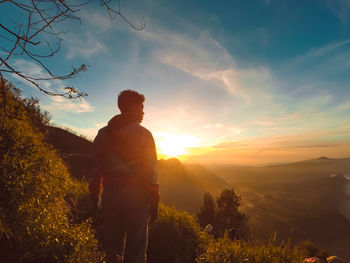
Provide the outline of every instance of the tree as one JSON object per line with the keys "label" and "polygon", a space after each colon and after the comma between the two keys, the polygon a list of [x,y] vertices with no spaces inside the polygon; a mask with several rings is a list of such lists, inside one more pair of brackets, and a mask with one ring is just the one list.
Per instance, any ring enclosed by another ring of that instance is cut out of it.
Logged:
{"label": "tree", "polygon": [[225,189],[217,199],[217,207],[218,207],[216,215],[216,228],[220,235],[223,235],[228,230],[231,238],[236,239],[245,239],[248,234],[247,220],[248,218],[245,214],[241,213],[238,209],[241,203],[241,197],[232,189]]}
{"label": "tree", "polygon": [[247,223],[248,217],[244,214],[239,211],[239,207],[241,203],[241,197],[232,189],[225,189],[221,194],[216,200],[215,204],[214,199],[208,192],[204,196],[204,200],[203,205],[200,209],[200,211],[197,215],[201,226],[203,227],[210,223],[213,227],[213,230],[216,237],[223,236],[226,231],[232,239],[246,239],[248,235],[248,227]]}
{"label": "tree", "polygon": [[[73,78],[88,68],[85,64],[73,68],[67,74],[59,74],[55,73],[47,66],[46,61],[57,54],[61,48],[61,44],[63,31],[56,31],[57,25],[65,21],[80,21],[79,12],[83,7],[92,2],[99,2],[101,6],[105,8],[111,20],[118,17],[124,21],[132,28],[136,30],[142,30],[145,25],[143,19],[138,27],[133,24],[121,13],[120,4],[120,0],[44,0],[0,0],[0,7],[4,10],[11,8],[24,18],[13,21],[9,20],[4,24],[0,24],[1,53],[0,54],[0,75],[3,87],[5,84],[3,75],[7,74],[16,76],[35,86],[40,91],[48,95],[57,96],[62,96],[71,99],[87,96],[87,94],[79,91],[72,87],[65,87],[65,90],[61,92],[56,92],[45,89],[40,85],[40,81],[59,80],[64,80]],[[33,76],[20,71],[15,64],[13,58],[19,56],[35,63],[45,72],[45,76]],[[6,93],[2,91],[2,97]]]}
{"label": "tree", "polygon": [[201,226],[204,227],[208,225],[209,224],[214,225],[215,221],[216,211],[217,210],[214,198],[212,197],[210,193],[205,193],[203,199],[203,205],[200,209],[200,211],[197,215],[198,218]]}

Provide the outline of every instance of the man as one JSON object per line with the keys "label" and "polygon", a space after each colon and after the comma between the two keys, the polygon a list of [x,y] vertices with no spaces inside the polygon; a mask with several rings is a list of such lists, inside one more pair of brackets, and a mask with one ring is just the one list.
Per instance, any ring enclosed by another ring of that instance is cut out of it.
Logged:
{"label": "man", "polygon": [[89,187],[94,204],[98,204],[102,188],[103,188],[102,201],[102,212],[104,232],[104,244],[106,251],[106,259],[108,263],[115,262],[134,263],[145,262],[148,237],[148,223],[152,223],[156,219],[159,199],[159,190],[157,178],[157,160],[155,144],[151,132],[140,125],[143,119],[143,104],[146,99],[143,95],[131,90],[126,90],[119,93],[118,104],[121,114],[114,116],[105,128],[100,129],[94,141],[94,155],[96,171],[90,183]]}

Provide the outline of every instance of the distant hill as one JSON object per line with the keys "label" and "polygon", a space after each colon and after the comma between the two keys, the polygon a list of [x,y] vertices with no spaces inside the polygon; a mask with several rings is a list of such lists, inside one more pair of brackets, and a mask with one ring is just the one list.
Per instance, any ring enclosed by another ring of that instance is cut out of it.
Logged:
{"label": "distant hill", "polygon": [[47,131],[46,138],[47,142],[54,146],[58,151],[58,152],[61,157],[65,162],[69,168],[70,172],[75,178],[82,179],[87,179],[91,176],[92,164],[90,157],[90,153],[92,148],[92,142],[82,137],[76,135],[64,129],[56,127],[47,126]]}
{"label": "distant hill", "polygon": [[85,154],[90,152],[92,143],[86,139],[76,135],[64,129],[58,127],[48,126],[47,127],[48,131],[47,136],[47,140],[50,144],[54,145],[57,150],[62,153],[67,154]]}
{"label": "distant hill", "polygon": [[219,195],[223,189],[227,188],[231,185],[230,184],[220,177],[216,175],[203,166],[198,164],[189,164],[185,163],[184,165],[186,170],[194,176],[198,181],[201,185],[201,186],[204,191],[212,193],[214,195]]}
{"label": "distant hill", "polygon": [[230,183],[248,183],[248,182],[256,184],[275,183],[290,183],[311,180],[322,177],[327,177],[333,174],[350,175],[350,158],[338,159],[333,159],[325,157],[321,157],[321,158],[286,164],[262,167],[236,166],[219,166],[210,168],[214,173]]}
{"label": "distant hill", "polygon": [[208,192],[215,196],[221,193],[222,190],[230,186],[226,181],[210,172],[207,169],[200,165],[192,164],[184,164],[173,157],[172,159],[158,161],[158,168],[161,198],[162,201],[169,205],[175,205],[177,208],[186,210],[194,213],[198,212],[203,200],[203,196],[205,192]]}

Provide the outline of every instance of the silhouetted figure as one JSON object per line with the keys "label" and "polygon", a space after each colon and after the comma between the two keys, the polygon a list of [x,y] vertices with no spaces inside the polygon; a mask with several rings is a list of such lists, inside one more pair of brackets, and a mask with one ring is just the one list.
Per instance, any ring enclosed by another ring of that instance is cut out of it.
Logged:
{"label": "silhouetted figure", "polygon": [[89,187],[94,203],[97,207],[100,197],[102,187],[102,212],[104,232],[104,246],[106,251],[107,263],[117,262],[132,263],[145,262],[148,236],[148,224],[153,222],[157,216],[159,197],[159,190],[157,176],[157,160],[155,144],[151,132],[140,125],[144,116],[143,105],[145,99],[143,95],[131,90],[126,90],[119,93],[118,104],[121,114],[115,116],[109,121],[107,126],[100,129],[94,141],[94,155],[96,171],[90,183]]}

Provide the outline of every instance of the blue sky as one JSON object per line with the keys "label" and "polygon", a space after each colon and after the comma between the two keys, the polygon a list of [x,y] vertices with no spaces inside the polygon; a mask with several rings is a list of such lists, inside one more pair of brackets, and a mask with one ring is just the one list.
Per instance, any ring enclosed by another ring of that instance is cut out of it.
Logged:
{"label": "blue sky", "polygon": [[[211,1],[121,1],[123,14],[136,24],[144,17],[147,26],[141,31],[134,31],[120,19],[110,21],[105,11],[97,5],[89,5],[80,12],[82,23],[61,24],[60,28],[70,30],[63,37],[62,49],[58,55],[46,62],[55,71],[64,73],[70,70],[72,65],[89,64],[89,69],[75,80],[59,81],[41,84],[54,91],[65,85],[70,85],[89,94],[83,101],[69,101],[61,98],[45,96],[20,80],[9,77],[27,96],[34,96],[40,99],[42,107],[51,113],[55,124],[71,128],[91,138],[113,115],[117,114],[116,101],[118,93],[125,89],[134,89],[146,95],[144,126],[153,132],[160,155],[168,155],[165,150],[180,144],[187,150],[173,153],[190,162],[213,163],[251,164],[256,165],[300,160],[325,156],[340,158],[350,156],[350,73],[350,1],[345,0],[289,1],[264,0],[248,1],[222,1],[218,4]],[[26,58],[16,57],[12,61],[18,69],[39,75],[44,74],[41,69]],[[0,22],[14,17],[14,13],[6,12]]]}

